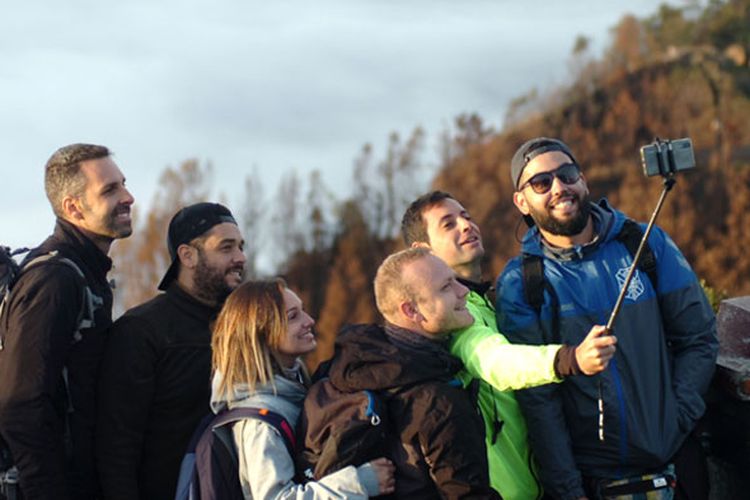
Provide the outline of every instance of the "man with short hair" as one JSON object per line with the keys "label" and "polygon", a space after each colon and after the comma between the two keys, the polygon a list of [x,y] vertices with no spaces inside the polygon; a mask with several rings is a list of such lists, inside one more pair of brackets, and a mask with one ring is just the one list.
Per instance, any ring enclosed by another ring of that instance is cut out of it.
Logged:
{"label": "man with short hair", "polygon": [[[714,370],[718,343],[714,315],[693,271],[671,239],[657,226],[647,240],[652,266],[637,269],[614,327],[619,347],[607,370],[596,378],[573,377],[560,384],[521,391],[516,394],[527,420],[531,445],[539,462],[545,491],[560,499],[615,495],[614,481],[629,482],[616,493],[622,495],[641,487],[663,487],[673,475],[672,463],[677,470],[677,491],[683,498],[704,498],[708,495],[704,463],[690,464],[685,458],[698,450],[689,435],[706,408],[702,398]],[[633,263],[632,247],[644,230],[604,201],[591,204],[586,180],[570,148],[560,140],[541,137],[526,142],[516,151],[511,163],[514,204],[532,226],[522,241],[523,256],[512,259],[497,280],[497,324],[513,343],[575,342],[584,336],[593,323],[604,323],[614,306],[626,274]],[[543,293],[541,301],[526,298],[536,295],[532,287]],[[535,287],[525,275],[540,278]],[[655,475],[645,482],[642,475]],[[626,235],[637,232],[635,239]]]}
{"label": "man with short hair", "polygon": [[0,321],[0,434],[7,443],[19,472],[21,489],[25,499],[89,499],[98,497],[94,456],[94,435],[96,407],[95,391],[108,330],[111,325],[112,294],[107,276],[113,262],[107,257],[112,241],[131,235],[130,208],[134,200],[125,186],[125,179],[107,147],[88,144],[73,144],[57,149],[45,166],[45,190],[56,217],[55,232],[25,258],[23,270],[13,287]]}
{"label": "man with short hair", "polygon": [[601,327],[594,328],[592,334],[576,348],[564,345],[531,346],[513,345],[497,330],[490,283],[482,281],[481,261],[484,251],[480,229],[463,206],[447,192],[432,191],[412,201],[402,219],[402,235],[407,246],[427,248],[452,268],[459,282],[469,289],[465,305],[474,318],[474,323],[452,332],[450,351],[465,364],[464,378],[479,380],[478,404],[484,420],[491,486],[507,500],[537,499],[541,493],[535,465],[528,446],[526,425],[512,390],[560,381],[561,377],[580,373],[593,374],[605,368],[614,351],[614,336],[598,338],[605,330]]}
{"label": "man with short hair", "polygon": [[242,237],[234,217],[226,207],[215,203],[199,203],[182,208],[170,221],[167,243],[172,262],[159,286],[163,293],[128,311],[115,322],[107,350],[100,388],[100,409],[97,436],[97,455],[104,496],[108,499],[165,499],[174,497],[181,460],[194,430],[209,410],[211,365],[211,324],[228,294],[242,282],[245,262]]}
{"label": "man with short hair", "polygon": [[[374,284],[377,306],[386,321],[386,325],[358,325],[346,328],[336,339],[336,354],[330,363],[328,374],[330,382],[338,391],[349,392],[371,390],[387,394],[387,412],[390,419],[387,435],[387,455],[396,467],[396,498],[414,499],[499,498],[489,485],[482,423],[469,394],[455,377],[462,364],[448,352],[446,342],[448,332],[470,324],[473,320],[465,306],[466,288],[456,281],[454,272],[424,248],[404,250],[388,257],[378,269]],[[311,427],[319,426],[324,415],[306,415]]]}

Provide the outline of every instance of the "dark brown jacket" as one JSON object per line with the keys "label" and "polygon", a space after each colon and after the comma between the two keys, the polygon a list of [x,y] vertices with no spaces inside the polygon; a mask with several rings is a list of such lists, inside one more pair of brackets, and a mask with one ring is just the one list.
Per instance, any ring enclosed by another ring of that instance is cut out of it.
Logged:
{"label": "dark brown jacket", "polygon": [[389,419],[392,424],[390,456],[396,466],[396,497],[414,499],[499,498],[489,485],[483,424],[468,391],[464,390],[454,376],[461,367],[460,361],[450,356],[445,345],[412,332],[392,326],[358,325],[345,330],[336,340],[336,354],[330,365],[329,374],[332,384],[342,391],[374,390],[394,393],[387,400]]}

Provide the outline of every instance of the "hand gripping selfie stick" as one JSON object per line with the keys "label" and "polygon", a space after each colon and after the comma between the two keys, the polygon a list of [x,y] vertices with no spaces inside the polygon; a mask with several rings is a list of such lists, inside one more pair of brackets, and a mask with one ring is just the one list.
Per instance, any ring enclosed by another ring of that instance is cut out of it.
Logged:
{"label": "hand gripping selfie stick", "polygon": [[[644,173],[649,176],[654,175],[662,175],[664,187],[641,240],[628,273],[623,284],[606,326],[607,334],[612,334],[615,321],[619,313],[632,279],[637,269],[644,248],[669,191],[673,188],[675,183],[674,174],[679,171],[695,167],[692,145],[689,139],[682,139],[674,141],[663,141],[657,138],[653,144],[642,147],[641,152]],[[600,441],[604,441],[604,406],[603,402],[601,378],[598,380],[598,436]]]}

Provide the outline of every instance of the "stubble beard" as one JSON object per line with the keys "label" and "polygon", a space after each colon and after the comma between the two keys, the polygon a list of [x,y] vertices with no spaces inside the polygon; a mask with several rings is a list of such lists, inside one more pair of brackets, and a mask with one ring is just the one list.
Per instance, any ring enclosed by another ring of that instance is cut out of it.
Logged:
{"label": "stubble beard", "polygon": [[128,237],[132,234],[132,223],[118,223],[117,218],[118,214],[122,211],[121,207],[117,207],[110,213],[104,223],[104,227],[108,232],[108,236],[114,239],[120,239]]}
{"label": "stubble beard", "polygon": [[[125,238],[132,234],[132,220],[127,223],[120,223],[117,219],[118,215],[126,211],[130,214],[130,210],[125,206],[121,205],[117,205],[114,209],[105,216],[99,223],[99,228],[95,232],[99,237],[110,240]],[[81,199],[82,207],[84,210],[93,216],[92,210],[85,197]]]}
{"label": "stubble beard", "polygon": [[224,301],[233,290],[225,281],[226,271],[209,266],[203,250],[198,249],[198,262],[195,270],[194,279],[194,291],[197,296],[207,302],[218,304],[222,304]]}

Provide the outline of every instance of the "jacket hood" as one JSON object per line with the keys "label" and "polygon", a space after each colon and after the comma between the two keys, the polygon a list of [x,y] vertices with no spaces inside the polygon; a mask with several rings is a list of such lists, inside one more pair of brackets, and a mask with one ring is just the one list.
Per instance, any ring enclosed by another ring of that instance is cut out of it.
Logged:
{"label": "jacket hood", "polygon": [[383,327],[376,325],[357,325],[348,328],[341,333],[336,340],[334,357],[331,361],[329,375],[331,382],[340,390],[347,392],[362,390],[383,390],[403,387],[436,380],[451,380],[462,366],[460,362],[451,356],[443,343],[423,337],[417,334],[390,325]]}
{"label": "jacket hood", "polygon": [[570,260],[579,259],[589,252],[595,250],[598,246],[611,240],[618,235],[626,218],[624,214],[611,207],[606,199],[602,198],[597,203],[591,202],[591,217],[593,218],[595,237],[592,242],[564,249],[551,247],[543,241],[539,228],[535,225],[527,231],[522,240],[522,252],[526,254],[545,256],[559,260]]}
{"label": "jacket hood", "polygon": [[234,386],[230,395],[219,395],[217,391],[222,377],[221,373],[217,372],[213,375],[210,406],[212,411],[217,414],[223,410],[238,407],[246,407],[265,408],[283,415],[293,425],[297,420],[301,406],[307,391],[304,385],[278,374],[274,375],[274,384],[269,383],[257,385],[251,392],[246,384],[239,384]]}

